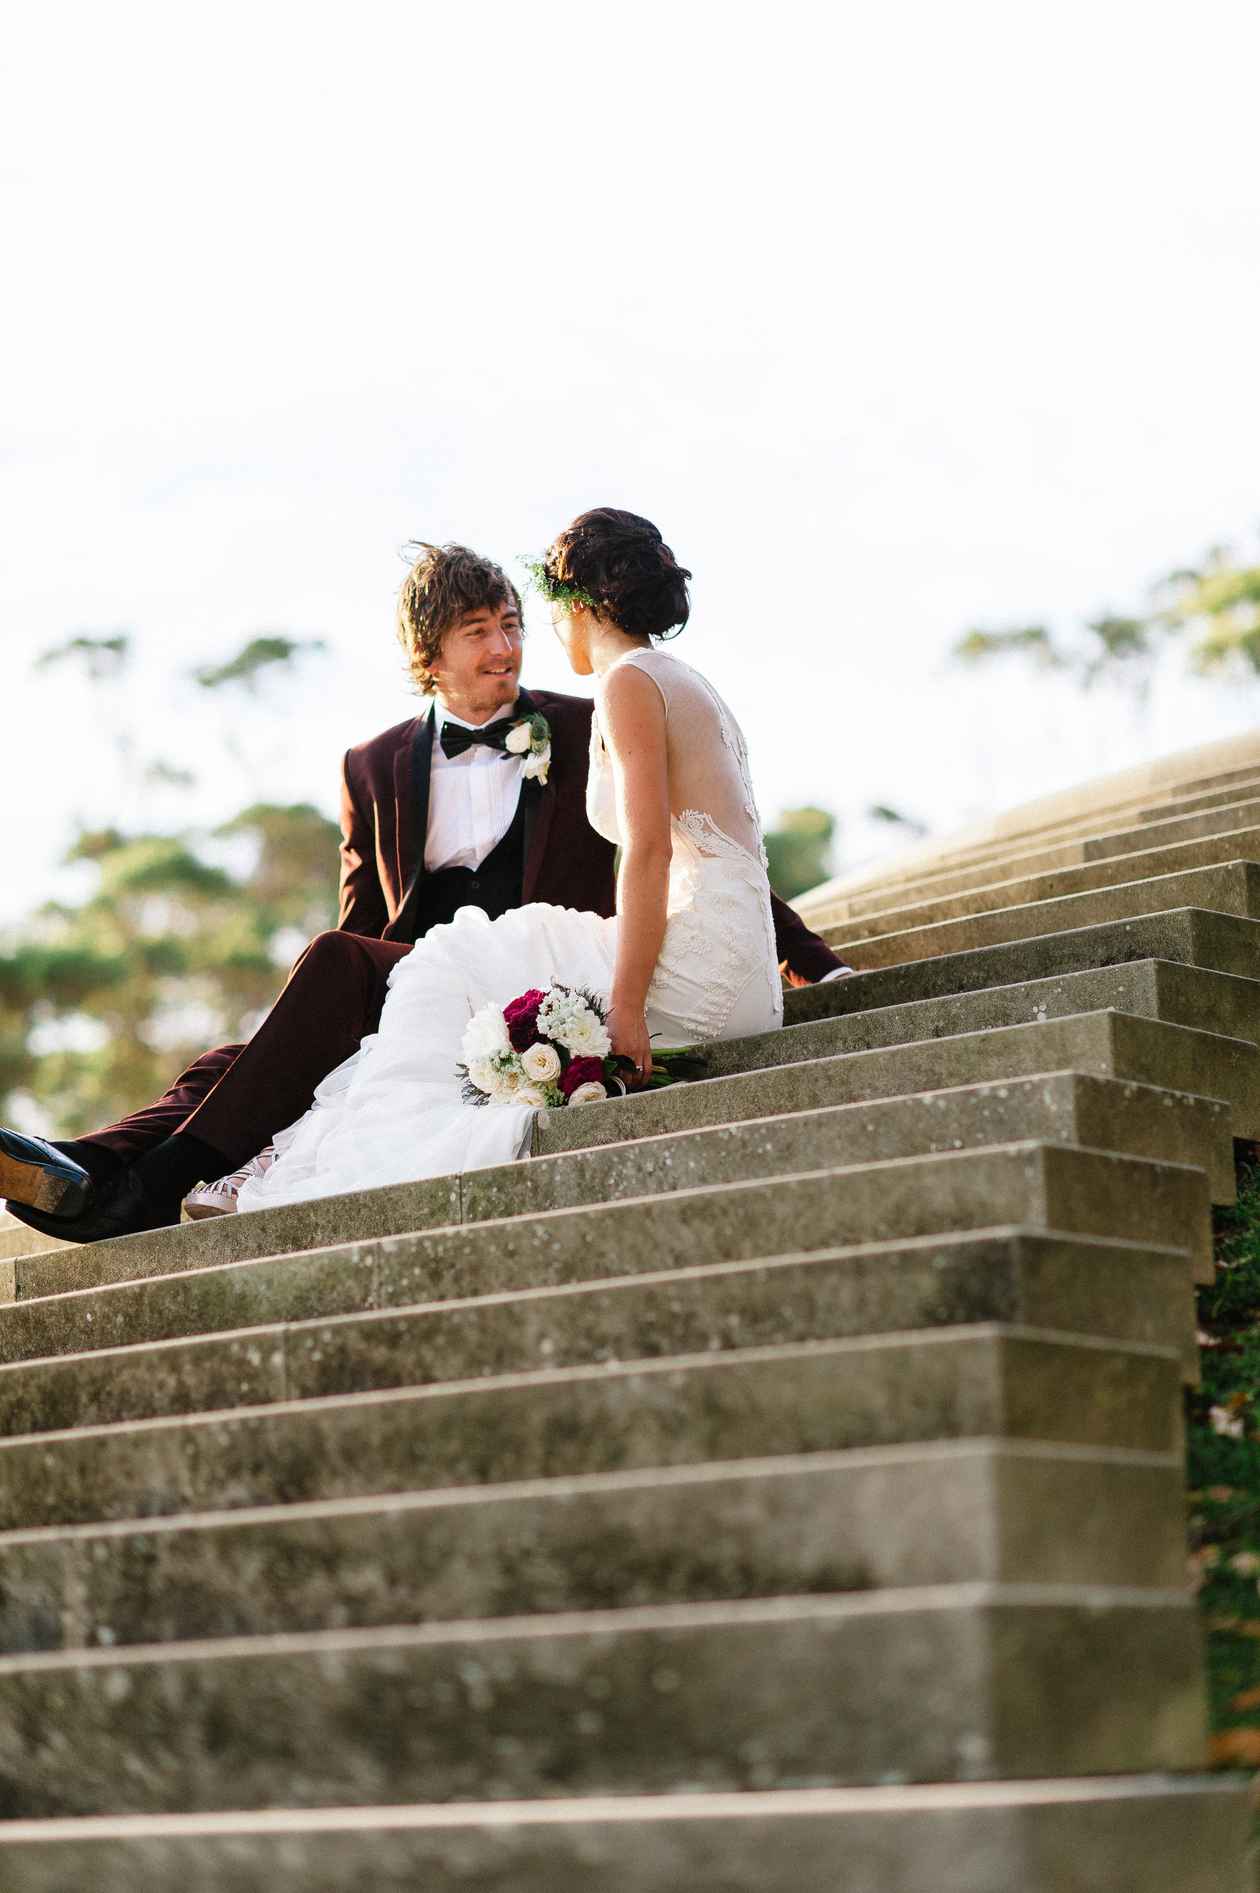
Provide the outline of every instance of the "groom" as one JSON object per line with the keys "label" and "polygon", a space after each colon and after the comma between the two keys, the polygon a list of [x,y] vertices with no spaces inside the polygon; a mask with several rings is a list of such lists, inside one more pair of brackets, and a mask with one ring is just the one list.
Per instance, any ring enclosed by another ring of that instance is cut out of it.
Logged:
{"label": "groom", "polygon": [[[585,820],[585,795],[592,712],[590,699],[520,688],[523,631],[520,595],[500,567],[464,547],[424,545],[400,592],[398,632],[414,682],[432,705],[422,714],[347,752],[343,765],[340,928],[318,936],[300,957],[274,1007],[248,1044],[218,1047],[201,1055],[154,1104],[81,1139],[50,1142],[0,1128],[0,1192],[14,1215],[41,1231],[73,1241],[88,1241],[176,1223],[184,1195],[196,1182],[235,1171],[309,1107],[316,1086],[378,1023],[392,967],[424,933],[471,903],[494,915],[537,900],[609,915],[615,908],[614,850]],[[790,908],[773,900],[778,954],[796,983],[810,983],[848,970]]]}

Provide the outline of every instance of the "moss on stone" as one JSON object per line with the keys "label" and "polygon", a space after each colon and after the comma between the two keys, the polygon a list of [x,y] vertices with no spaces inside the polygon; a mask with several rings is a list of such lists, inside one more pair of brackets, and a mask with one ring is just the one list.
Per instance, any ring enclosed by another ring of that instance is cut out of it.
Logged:
{"label": "moss on stone", "polygon": [[1190,1548],[1207,1638],[1213,1757],[1221,1766],[1260,1765],[1260,1149],[1249,1144],[1240,1160],[1238,1204],[1215,1212],[1215,1280],[1199,1291],[1198,1306],[1202,1367],[1202,1384],[1189,1395],[1187,1438]]}

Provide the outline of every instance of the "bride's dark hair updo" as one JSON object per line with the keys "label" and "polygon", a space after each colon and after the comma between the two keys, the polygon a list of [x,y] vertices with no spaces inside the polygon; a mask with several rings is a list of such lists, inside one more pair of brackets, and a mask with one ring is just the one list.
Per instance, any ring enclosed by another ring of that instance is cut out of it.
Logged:
{"label": "bride's dark hair updo", "polygon": [[657,527],[644,517],[617,508],[599,507],[579,515],[557,538],[544,560],[545,576],[559,587],[568,587],[593,603],[595,610],[629,635],[661,639],[677,635],[688,621],[690,605],[687,583],[692,574],[678,563]]}

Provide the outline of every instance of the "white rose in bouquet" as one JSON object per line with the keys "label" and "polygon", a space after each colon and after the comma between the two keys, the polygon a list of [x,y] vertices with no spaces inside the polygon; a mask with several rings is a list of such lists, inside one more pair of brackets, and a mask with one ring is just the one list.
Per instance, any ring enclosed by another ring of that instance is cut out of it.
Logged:
{"label": "white rose in bouquet", "polygon": [[545,1093],[536,1085],[524,1084],[516,1093],[511,1102],[539,1108],[545,1108],[548,1102]]}
{"label": "white rose in bouquet", "polygon": [[568,1100],[569,1106],[580,1105],[605,1100],[608,1096],[608,1092],[604,1084],[596,1081],[587,1081],[575,1088]]}
{"label": "white rose in bouquet", "polygon": [[545,1043],[536,1043],[520,1055],[520,1063],[526,1079],[535,1085],[544,1085],[553,1081],[559,1076],[561,1069],[561,1058],[555,1047]]}
{"label": "white rose in bouquet", "polygon": [[497,1086],[498,1070],[492,1061],[485,1059],[473,1059],[467,1067],[469,1080],[477,1089],[488,1095],[492,1095]]}
{"label": "white rose in bouquet", "polygon": [[575,1055],[603,1058],[611,1052],[611,1040],[605,1026],[589,1008],[584,1008],[583,1015],[574,1020],[568,1029],[566,1044]]}
{"label": "white rose in bouquet", "polygon": [[483,1007],[473,1015],[466,1027],[462,1043],[463,1062],[471,1069],[473,1063],[491,1059],[497,1053],[507,1052],[511,1050],[507,1027],[502,1008],[492,1002]]}

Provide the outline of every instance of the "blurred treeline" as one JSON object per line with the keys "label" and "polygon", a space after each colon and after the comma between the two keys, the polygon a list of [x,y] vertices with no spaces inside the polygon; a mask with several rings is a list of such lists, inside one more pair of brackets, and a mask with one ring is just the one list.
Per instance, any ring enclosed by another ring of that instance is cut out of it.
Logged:
{"label": "blurred treeline", "polygon": [[1125,612],[1108,609],[1057,636],[1043,622],[996,629],[972,628],[956,642],[952,655],[964,665],[988,664],[994,659],[1015,658],[1043,672],[1062,674],[1085,690],[1103,683],[1121,686],[1141,702],[1147,698],[1158,671],[1174,664],[1191,677],[1254,684],[1260,674],[1260,567],[1225,544],[1211,548],[1196,565],[1177,568],[1151,585],[1138,608]]}
{"label": "blurred treeline", "polygon": [[[82,896],[49,902],[0,938],[0,1116],[72,1135],[149,1101],[191,1057],[207,1046],[246,1037],[279,988],[287,965],[309,936],[336,922],[337,826],[311,805],[252,802],[211,831],[169,823],[83,828],[67,851],[67,864],[81,864]],[[41,656],[38,667],[76,669],[99,695],[102,757],[81,759],[88,770],[103,762],[110,746],[141,807],[194,790],[198,779],[182,764],[150,752],[128,706],[135,652],[128,636],[77,637]],[[221,711],[198,719],[197,748],[210,764],[247,783],[239,699],[293,678],[319,644],[273,636],[252,640],[229,663],[191,673],[191,680]]]}

